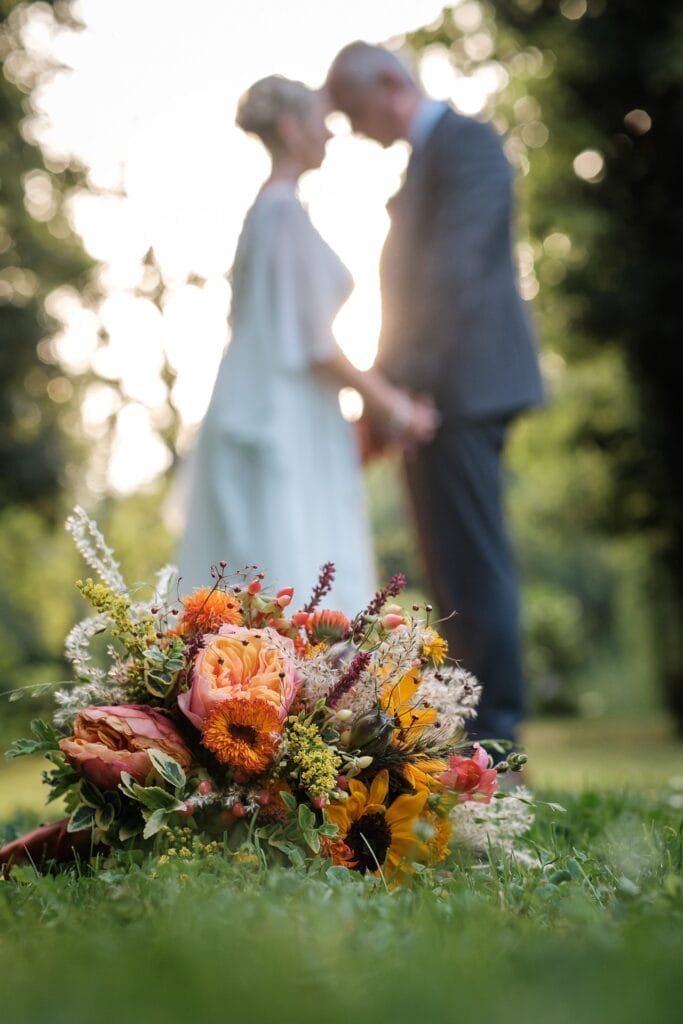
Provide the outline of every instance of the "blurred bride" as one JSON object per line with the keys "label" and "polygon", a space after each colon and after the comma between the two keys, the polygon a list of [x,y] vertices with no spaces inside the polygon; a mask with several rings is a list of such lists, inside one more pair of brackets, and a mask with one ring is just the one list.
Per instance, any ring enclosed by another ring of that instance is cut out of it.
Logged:
{"label": "blurred bride", "polygon": [[296,193],[299,176],[321,165],[328,139],[324,96],[297,82],[273,75],[255,83],[239,101],[236,124],[263,141],[273,166],[243,224],[232,272],[231,340],[220,366],[210,403],[190,460],[184,531],[179,559],[184,591],[210,582],[210,567],[225,559],[232,570],[257,562],[272,586],[295,586],[294,608],[308,601],[322,562],[333,561],[338,571],[330,602],[350,615],[366,605],[374,587],[374,562],[355,430],[341,416],[337,393],[343,385],[356,388],[375,417],[406,441],[429,440],[435,427],[432,410],[391,385],[377,370],[359,371],[346,359],[333,337],[332,322],[353,288],[351,275],[313,226]]}

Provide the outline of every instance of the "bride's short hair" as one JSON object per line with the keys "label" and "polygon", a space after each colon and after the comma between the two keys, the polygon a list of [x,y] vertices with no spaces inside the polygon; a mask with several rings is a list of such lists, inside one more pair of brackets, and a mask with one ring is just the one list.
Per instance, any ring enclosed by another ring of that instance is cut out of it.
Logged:
{"label": "bride's short hair", "polygon": [[306,118],[313,108],[317,94],[302,82],[288,79],[279,75],[271,75],[256,82],[241,96],[238,102],[236,116],[236,123],[243,131],[257,136],[269,149],[278,142],[277,122],[283,114],[293,114],[302,119]]}

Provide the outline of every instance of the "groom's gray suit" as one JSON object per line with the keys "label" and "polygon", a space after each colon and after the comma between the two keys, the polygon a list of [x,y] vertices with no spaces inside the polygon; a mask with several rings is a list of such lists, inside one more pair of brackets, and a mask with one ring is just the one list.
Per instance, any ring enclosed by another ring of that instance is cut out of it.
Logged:
{"label": "groom's gray suit", "polygon": [[488,125],[433,106],[426,136],[416,140],[403,187],[390,203],[391,224],[381,262],[383,320],[378,357],[379,366],[395,383],[433,396],[443,420],[435,440],[406,457],[407,478],[430,585],[443,616],[457,613],[441,626],[453,656],[482,681],[484,694],[474,732],[477,737],[514,738],[525,707],[520,654],[517,579],[504,525],[501,459],[507,426],[515,414],[542,401],[541,382],[533,338],[515,280],[511,248],[511,171],[495,131]]}

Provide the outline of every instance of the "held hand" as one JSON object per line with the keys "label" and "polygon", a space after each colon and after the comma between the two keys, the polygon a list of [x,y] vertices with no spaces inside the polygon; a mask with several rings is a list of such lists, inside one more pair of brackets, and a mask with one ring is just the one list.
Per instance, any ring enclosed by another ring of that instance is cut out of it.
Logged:
{"label": "held hand", "polygon": [[390,428],[401,442],[406,445],[427,443],[433,440],[440,423],[440,416],[431,396],[423,394],[412,397],[406,393],[398,391],[394,400],[389,421]]}
{"label": "held hand", "polygon": [[413,400],[413,419],[409,433],[411,438],[419,443],[426,443],[433,440],[441,423],[441,417],[432,397],[427,394],[417,394]]}

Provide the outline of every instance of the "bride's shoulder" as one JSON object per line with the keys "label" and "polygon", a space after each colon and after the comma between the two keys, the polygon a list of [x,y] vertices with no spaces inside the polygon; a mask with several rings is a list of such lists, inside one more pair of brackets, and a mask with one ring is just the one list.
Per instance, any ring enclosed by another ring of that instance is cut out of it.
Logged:
{"label": "bride's shoulder", "polygon": [[255,199],[252,209],[269,210],[287,210],[306,214],[294,186],[288,182],[275,181],[264,185]]}
{"label": "bride's shoulder", "polygon": [[263,188],[252,205],[246,219],[258,233],[275,231],[280,234],[306,235],[313,231],[312,223],[294,188],[284,183],[277,182],[269,184]]}

